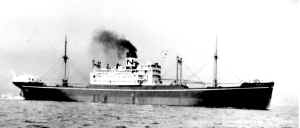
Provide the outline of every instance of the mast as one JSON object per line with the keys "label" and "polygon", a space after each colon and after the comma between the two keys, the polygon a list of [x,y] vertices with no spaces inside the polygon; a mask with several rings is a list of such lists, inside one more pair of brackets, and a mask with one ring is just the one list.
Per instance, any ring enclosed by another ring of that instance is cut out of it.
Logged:
{"label": "mast", "polygon": [[179,56],[177,56],[176,59],[176,83],[174,84],[178,85],[179,81],[178,83],[179,78],[178,80],[179,75],[179,71],[178,70],[179,66],[178,62],[179,60]]}
{"label": "mast", "polygon": [[179,76],[179,80],[181,86],[182,84],[182,61],[183,63],[182,58],[180,58],[179,63],[180,68],[179,69],[180,73]]}
{"label": "mast", "polygon": [[67,52],[67,36],[65,36],[65,44],[64,49],[65,47],[64,52],[64,56],[62,57],[64,61],[64,77],[62,81],[62,86],[67,87],[68,85],[67,69],[67,63],[68,59]]}
{"label": "mast", "polygon": [[218,73],[217,70],[218,70],[217,67],[218,69],[217,64],[218,55],[217,52],[217,40],[218,42],[217,38],[218,39],[216,35],[216,44],[215,48],[216,46],[214,57],[214,75],[213,82],[213,86],[216,87],[218,86],[218,82],[217,73]]}
{"label": "mast", "polygon": [[177,86],[179,83],[181,86],[182,82],[182,58],[178,56],[176,58],[177,62],[176,60],[176,82]]}

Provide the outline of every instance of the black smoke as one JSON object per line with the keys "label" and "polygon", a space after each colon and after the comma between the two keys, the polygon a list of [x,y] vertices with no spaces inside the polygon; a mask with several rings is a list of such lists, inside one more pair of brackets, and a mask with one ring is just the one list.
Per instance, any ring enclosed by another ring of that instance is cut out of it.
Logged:
{"label": "black smoke", "polygon": [[[93,42],[102,46],[103,46],[104,50],[104,53],[108,55],[109,58],[114,59],[120,60],[125,58],[126,57],[132,57],[137,58],[137,50],[135,46],[128,40],[123,38],[120,38],[118,35],[111,31],[110,31],[107,30],[97,31],[93,39],[94,40]],[[110,55],[114,53],[111,52],[115,52],[116,54],[116,56],[114,56]],[[110,58],[112,57],[117,57],[115,58]]]}
{"label": "black smoke", "polygon": [[128,51],[126,54],[127,57],[130,57],[137,58],[137,53],[136,55],[137,50],[133,44],[129,41],[125,39],[121,39],[117,41],[120,46],[126,48]]}

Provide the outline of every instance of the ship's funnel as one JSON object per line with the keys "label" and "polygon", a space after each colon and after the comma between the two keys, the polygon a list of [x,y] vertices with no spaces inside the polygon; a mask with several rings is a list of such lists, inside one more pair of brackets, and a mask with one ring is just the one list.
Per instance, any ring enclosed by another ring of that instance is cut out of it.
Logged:
{"label": "ship's funnel", "polygon": [[126,69],[136,69],[139,63],[138,62],[136,58],[132,57],[127,57],[125,60]]}

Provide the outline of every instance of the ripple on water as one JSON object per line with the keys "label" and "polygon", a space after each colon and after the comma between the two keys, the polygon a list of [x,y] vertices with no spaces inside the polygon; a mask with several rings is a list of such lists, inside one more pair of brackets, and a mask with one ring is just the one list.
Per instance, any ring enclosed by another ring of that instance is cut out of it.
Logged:
{"label": "ripple on water", "polygon": [[74,127],[92,127],[99,128],[97,127],[120,128],[146,128],[169,127],[181,127],[185,128],[208,127],[228,127],[289,127],[294,128],[298,127],[298,111],[297,107],[292,107],[276,108],[268,111],[246,110],[227,108],[212,108],[190,107],[161,106],[159,105],[124,105],[112,104],[90,103],[62,102],[44,101],[0,101],[0,127],[8,128],[13,127],[39,128]]}

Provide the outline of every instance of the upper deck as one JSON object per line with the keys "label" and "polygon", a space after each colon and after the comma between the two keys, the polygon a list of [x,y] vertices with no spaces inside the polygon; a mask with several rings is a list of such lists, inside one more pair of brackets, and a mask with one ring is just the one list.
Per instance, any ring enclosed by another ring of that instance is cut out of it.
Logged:
{"label": "upper deck", "polygon": [[91,72],[90,73],[90,84],[93,85],[99,85],[120,86],[126,86],[130,85],[134,86],[138,85],[149,86],[153,86],[162,85],[161,74],[161,66],[157,63],[143,65],[139,64],[136,58],[128,57],[125,60],[125,64],[121,64],[117,63],[117,64],[113,66],[109,65],[103,66],[100,61],[97,61],[93,60],[93,68]]}

